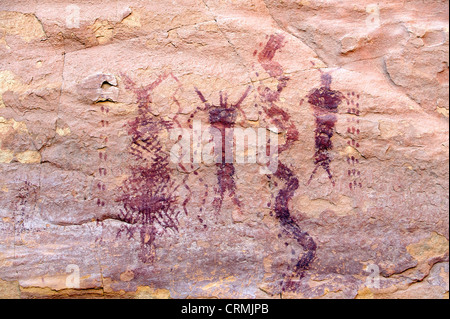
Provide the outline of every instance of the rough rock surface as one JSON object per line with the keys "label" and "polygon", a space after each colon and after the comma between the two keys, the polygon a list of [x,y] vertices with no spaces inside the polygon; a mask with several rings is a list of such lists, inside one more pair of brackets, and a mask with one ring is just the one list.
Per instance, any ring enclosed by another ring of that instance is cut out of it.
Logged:
{"label": "rough rock surface", "polygon": [[[0,298],[212,298],[448,298],[449,205],[449,40],[447,0],[378,1],[310,0],[129,0],[125,1],[1,0],[0,13]],[[277,129],[281,146],[276,174],[261,174],[261,163],[177,165],[169,160],[175,141],[169,137],[173,129],[189,129],[195,119],[223,130],[228,127]]]}

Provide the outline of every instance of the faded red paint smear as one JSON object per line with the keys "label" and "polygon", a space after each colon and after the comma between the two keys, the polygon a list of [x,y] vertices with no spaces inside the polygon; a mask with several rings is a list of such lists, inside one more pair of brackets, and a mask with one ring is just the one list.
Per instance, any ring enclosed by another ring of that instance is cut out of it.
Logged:
{"label": "faded red paint smear", "polygon": [[273,61],[275,55],[284,45],[284,35],[271,35],[267,43],[263,49],[258,55],[258,60],[262,67],[268,72],[271,77],[280,77],[283,73],[283,69],[281,65],[277,62]]}

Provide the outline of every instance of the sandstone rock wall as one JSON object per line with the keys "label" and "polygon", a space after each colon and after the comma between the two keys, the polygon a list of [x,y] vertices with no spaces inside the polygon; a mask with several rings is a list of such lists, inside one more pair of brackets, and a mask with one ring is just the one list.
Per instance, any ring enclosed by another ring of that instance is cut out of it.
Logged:
{"label": "sandstone rock wall", "polygon": [[[449,58],[448,1],[250,0],[69,1],[1,0],[0,13],[0,297],[7,298],[210,298],[448,298],[449,180]],[[280,142],[276,172],[264,172],[264,163],[200,163],[179,165],[173,161],[174,129],[192,133],[198,124],[214,127],[225,140],[225,128],[260,129]]]}

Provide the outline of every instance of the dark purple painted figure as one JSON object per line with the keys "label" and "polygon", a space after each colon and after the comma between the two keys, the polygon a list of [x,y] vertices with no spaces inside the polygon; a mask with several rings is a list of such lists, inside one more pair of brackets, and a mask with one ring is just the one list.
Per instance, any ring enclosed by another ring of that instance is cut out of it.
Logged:
{"label": "dark purple painted figure", "polygon": [[[199,107],[191,116],[190,123],[195,114],[199,111],[207,111],[209,116],[209,122],[211,126],[221,132],[222,140],[221,151],[222,149],[221,161],[216,163],[217,171],[217,180],[218,184],[217,195],[213,201],[213,205],[217,214],[221,209],[226,192],[228,192],[234,204],[240,211],[241,203],[237,197],[236,192],[236,187],[234,179],[235,169],[233,163],[227,163],[226,158],[226,149],[232,147],[232,145],[227,145],[227,143],[233,142],[232,128],[236,125],[239,110],[245,118],[245,114],[242,110],[241,105],[248,95],[250,91],[251,87],[248,87],[237,103],[229,105],[228,102],[228,96],[220,93],[220,105],[218,106],[210,105],[200,90],[195,89],[198,96],[205,106],[204,108]],[[226,136],[228,130],[230,136]]]}
{"label": "dark purple painted figure", "polygon": [[316,120],[315,141],[315,147],[316,151],[315,156],[315,167],[308,182],[309,185],[320,167],[321,167],[326,171],[333,186],[335,186],[335,182],[330,167],[331,159],[329,151],[333,149],[332,138],[334,134],[337,117],[338,107],[345,98],[341,92],[332,90],[331,87],[332,78],[330,74],[324,73],[321,78],[322,87],[313,90],[308,97],[308,102],[313,106],[314,114]]}

